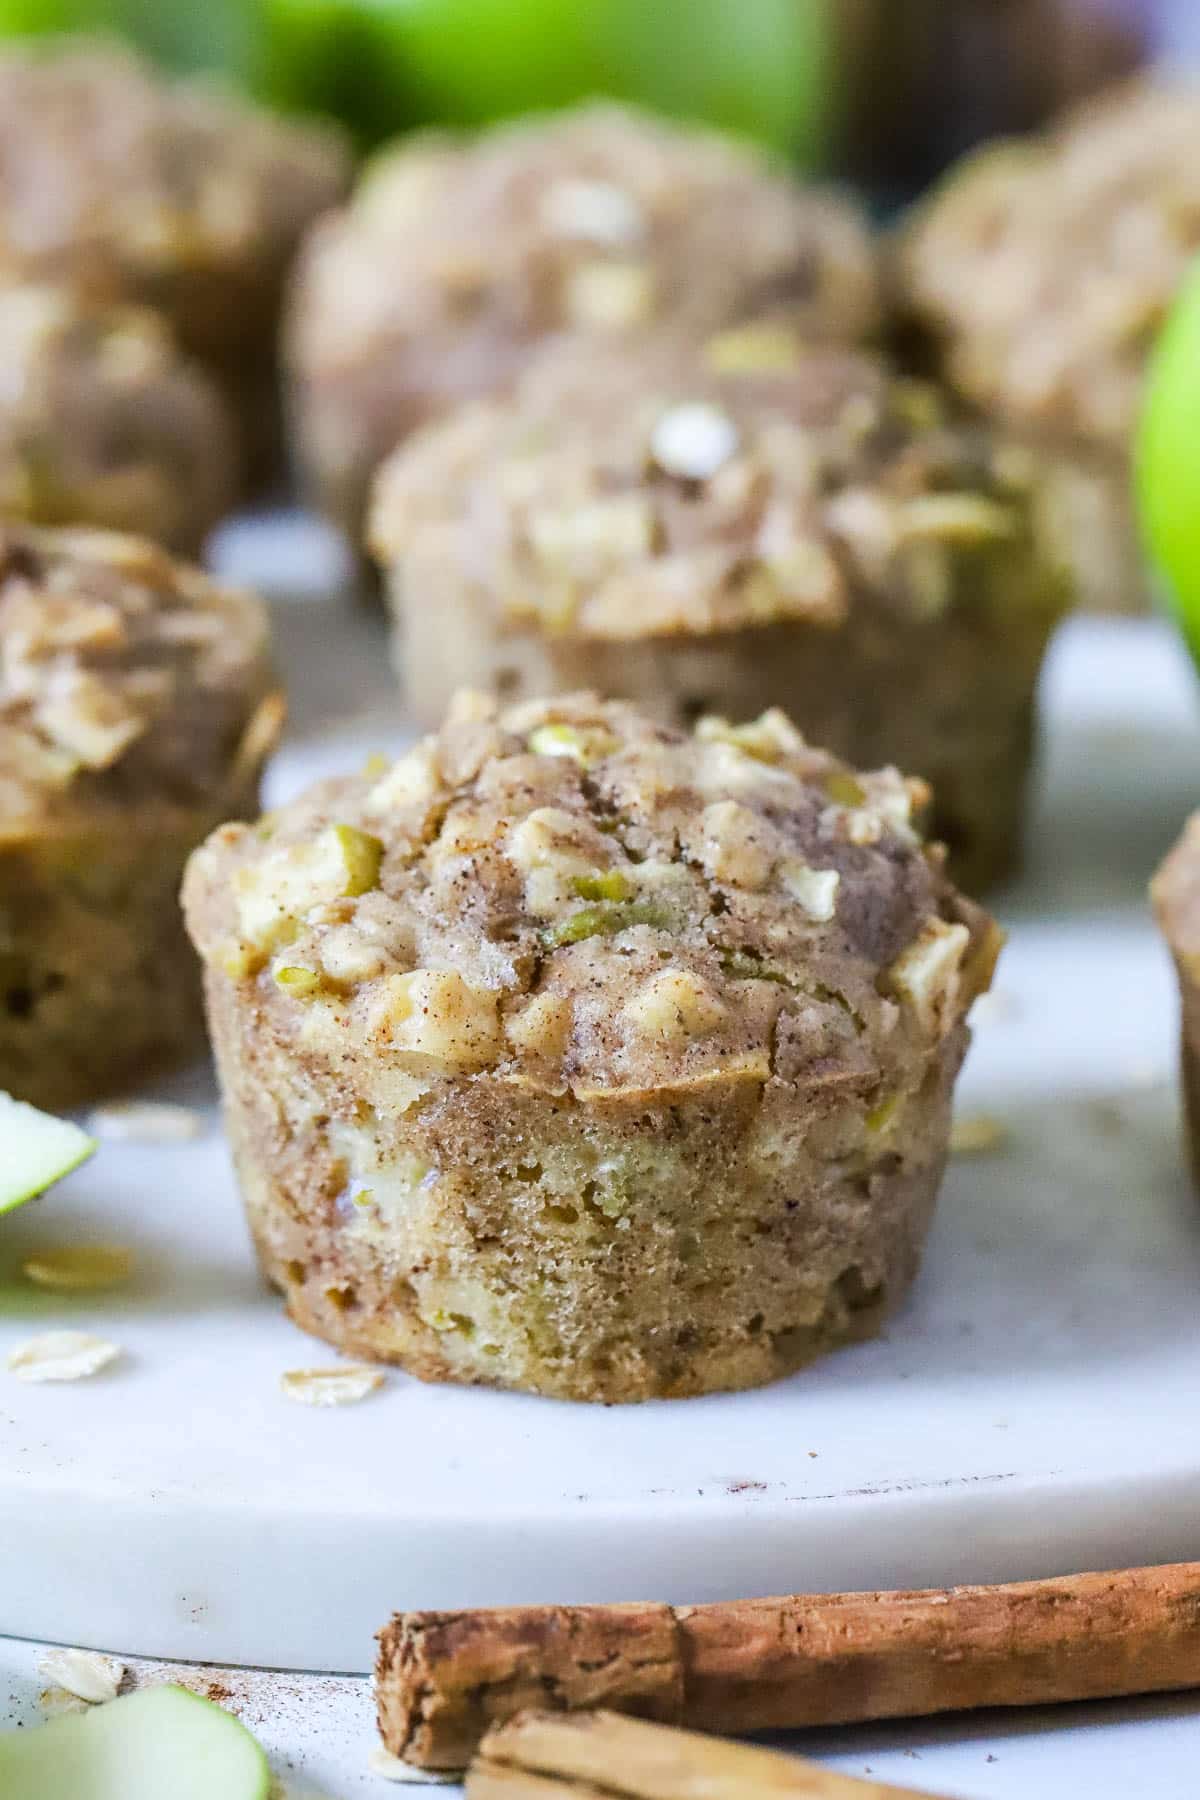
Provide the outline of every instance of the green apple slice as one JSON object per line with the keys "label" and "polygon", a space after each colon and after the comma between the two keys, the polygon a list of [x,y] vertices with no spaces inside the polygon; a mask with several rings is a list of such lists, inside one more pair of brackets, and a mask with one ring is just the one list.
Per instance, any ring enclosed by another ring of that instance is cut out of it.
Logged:
{"label": "green apple slice", "polygon": [[0,1734],[0,1792],[6,1800],[165,1800],[267,1800],[271,1778],[265,1755],[254,1737],[229,1713],[182,1688],[167,1686],[146,1689],[86,1711],[54,1719],[43,1727]]}
{"label": "green apple slice", "polygon": [[73,1123],[45,1113],[4,1093],[0,1093],[0,1213],[6,1212],[35,1197],[83,1163],[97,1148],[96,1142]]}

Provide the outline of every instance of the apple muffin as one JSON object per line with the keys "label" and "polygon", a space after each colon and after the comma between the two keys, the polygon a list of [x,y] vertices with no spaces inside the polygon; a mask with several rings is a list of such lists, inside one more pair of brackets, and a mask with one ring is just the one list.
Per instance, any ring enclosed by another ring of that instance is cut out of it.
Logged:
{"label": "apple muffin", "polygon": [[812,740],[867,768],[894,761],[933,783],[936,833],[950,846],[954,879],[973,893],[1012,871],[1018,857],[1039,670],[1050,633],[1065,603],[1065,581],[1038,513],[1038,475],[1030,456],[948,420],[935,390],[892,377],[878,361],[853,350],[804,347],[789,333],[757,326],[719,333],[699,350],[659,340],[605,360],[571,347],[531,369],[513,402],[482,402],[420,433],[388,459],[376,487],[369,535],[387,575],[399,663],[415,710],[432,721],[460,683],[513,699],[591,686],[682,726],[711,711],[744,721],[779,703]]}
{"label": "apple muffin", "polygon": [[398,1362],[418,1376],[607,1402],[692,1394],[768,1382],[836,1344],[872,1332],[914,1275],[944,1164],[953,1082],[967,1043],[966,1012],[989,980],[999,936],[986,915],[954,890],[913,824],[922,793],[893,769],[861,776],[804,741],[779,711],[740,729],[705,720],[689,735],[587,694],[500,710],[486,696],[463,694],[442,730],[395,763],[321,784],[258,826],[225,825],[191,858],[184,890],[188,926],[201,953],[230,1139],[262,1264],[298,1323],[353,1354]]}
{"label": "apple muffin", "polygon": [[1200,811],[1190,818],[1180,838],[1164,861],[1152,883],[1151,894],[1160,927],[1174,961],[1181,999],[1181,1067],[1188,1147],[1194,1179],[1200,1186]]}
{"label": "apple muffin", "polygon": [[298,241],[317,214],[338,202],[349,181],[349,152],[333,128],[291,123],[200,83],[172,83],[117,48],[61,39],[56,45],[6,43],[0,53],[0,277],[70,282],[99,297],[149,305],[166,318],[183,348],[204,362],[223,387],[242,427],[246,467],[261,474],[278,443],[276,345],[283,288]]}
{"label": "apple muffin", "polygon": [[895,265],[900,309],[920,349],[969,405],[1019,431],[1048,452],[1047,498],[1057,509],[1084,603],[1106,610],[1135,610],[1147,604],[1148,584],[1132,511],[1130,454],[1149,351],[1200,243],[1200,85],[1176,85],[1160,76],[1135,81],[1075,111],[1048,136],[990,146],[968,157],[919,208],[901,236]]}
{"label": "apple muffin", "polygon": [[148,309],[88,301],[65,286],[35,283],[4,284],[0,278],[0,334],[7,372],[0,384],[0,515],[41,525],[85,525],[150,536],[178,552],[197,552],[211,529],[232,506],[238,491],[238,450],[233,426],[220,390],[200,365],[179,352],[163,319]]}
{"label": "apple muffin", "polygon": [[801,187],[748,146],[611,105],[593,105],[555,116],[503,126],[471,142],[437,134],[408,140],[370,168],[351,205],[317,226],[302,257],[288,329],[287,361],[291,409],[301,464],[321,505],[353,534],[359,527],[370,479],[380,462],[414,426],[471,398],[504,390],[547,342],[565,334],[625,344],[664,318],[679,335],[708,332],[741,317],[776,318],[817,337],[853,341],[873,333],[880,320],[875,254],[864,220],[845,198]]}
{"label": "apple muffin", "polygon": [[265,612],[253,597],[221,588],[144,540],[109,532],[10,526],[0,529],[0,1088],[41,1107],[64,1108],[122,1088],[203,1047],[204,1033],[198,975],[178,906],[178,889],[187,855],[221,820],[255,813],[260,770],[282,723],[282,705],[270,672]]}

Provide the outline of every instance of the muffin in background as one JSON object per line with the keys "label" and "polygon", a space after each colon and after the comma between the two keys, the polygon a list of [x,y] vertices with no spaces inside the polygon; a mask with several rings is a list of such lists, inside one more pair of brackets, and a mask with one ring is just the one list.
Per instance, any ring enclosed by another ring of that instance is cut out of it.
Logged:
{"label": "muffin in background", "polygon": [[1194,1181],[1200,1187],[1200,812],[1191,816],[1181,835],[1159,869],[1151,885],[1151,896],[1160,928],[1174,962],[1180,995],[1181,1025],[1181,1074],[1186,1124],[1187,1148]]}
{"label": "muffin in background", "polygon": [[8,41],[0,49],[0,279],[65,282],[94,297],[146,305],[164,315],[183,349],[203,362],[224,391],[241,427],[245,467],[253,477],[269,474],[279,454],[276,344],[284,283],[301,236],[317,215],[337,202],[348,185],[351,160],[340,134],[330,127],[292,123],[201,83],[171,82],[128,52],[84,41],[62,40],[40,44]]}
{"label": "muffin in background", "polygon": [[218,386],[198,363],[179,352],[163,319],[149,309],[92,302],[63,286],[32,283],[5,285],[0,279],[0,333],[5,365],[0,387],[0,516],[42,525],[84,525],[146,535],[181,553],[197,553],[214,524],[234,505],[239,489],[239,451],[233,424]]}
{"label": "muffin in background", "polygon": [[260,772],[282,724],[283,705],[270,673],[266,613],[253,597],[219,587],[144,540],[96,530],[51,531],[12,526],[0,529],[0,1088],[39,1106],[62,1109],[120,1089],[204,1048],[198,974],[179,912],[178,889],[187,855],[221,820],[255,813]]}
{"label": "muffin in background", "polygon": [[353,535],[358,533],[371,476],[399,439],[424,421],[466,400],[506,390],[550,340],[565,333],[628,345],[666,318],[678,335],[702,335],[747,316],[779,320],[816,338],[852,342],[874,334],[881,322],[875,254],[864,219],[852,202],[800,186],[751,147],[613,105],[596,105],[503,127],[472,140],[432,134],[408,140],[370,166],[351,205],[316,228],[302,259],[291,309],[286,349],[291,411],[300,461],[318,503]]}
{"label": "muffin in background", "polygon": [[1039,520],[1039,477],[1033,459],[949,418],[935,389],[892,376],[880,362],[848,350],[806,348],[773,325],[720,332],[701,351],[662,338],[604,356],[576,345],[539,362],[510,401],[480,403],[408,440],[380,472],[370,520],[370,542],[385,571],[407,699],[423,722],[433,722],[462,683],[510,700],[589,685],[677,726],[714,712],[738,722],[780,704],[811,740],[867,768],[893,762],[927,777],[934,789],[933,831],[949,844],[955,880],[977,893],[1016,867],[1042,653],[1065,603],[1065,582]]}
{"label": "muffin in background", "polygon": [[897,242],[895,277],[899,308],[924,360],[932,365],[970,406],[1037,445],[1047,456],[1046,498],[1072,562],[1082,603],[1104,610],[1135,611],[1148,603],[1148,580],[1132,512],[1130,454],[1149,352],[1200,242],[1200,87],[1157,76],[1136,80],[1071,113],[1049,135],[987,146],[962,162],[916,210]]}
{"label": "muffin in background", "polygon": [[944,1165],[953,1083],[968,1040],[966,1012],[989,981],[1000,936],[985,914],[955,892],[913,825],[914,791],[893,769],[865,776],[806,744],[778,712],[741,731],[677,732],[587,695],[508,709],[465,694],[443,729],[393,765],[326,782],[270,816],[269,830],[225,826],[191,859],[183,893],[190,930],[202,957],[229,1134],[260,1259],[296,1321],[347,1352],[394,1361],[424,1379],[484,1383],[581,1400],[635,1400],[753,1386],[787,1373],[833,1345],[872,1333],[913,1277]]}

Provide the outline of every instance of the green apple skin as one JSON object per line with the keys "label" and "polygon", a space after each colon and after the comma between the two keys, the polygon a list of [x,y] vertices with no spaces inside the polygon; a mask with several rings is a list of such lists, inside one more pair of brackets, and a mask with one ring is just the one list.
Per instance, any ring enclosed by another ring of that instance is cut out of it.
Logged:
{"label": "green apple skin", "polygon": [[17,36],[94,31],[112,27],[117,23],[115,6],[102,0],[0,0],[0,36]]}
{"label": "green apple skin", "polygon": [[190,4],[176,0],[86,0],[91,6],[104,5],[110,29],[120,31],[166,67],[181,71],[222,72],[235,77],[247,68],[256,38],[259,0],[191,0]]}
{"label": "green apple skin", "polygon": [[171,68],[215,70],[248,82],[258,95],[288,110],[324,112],[341,117],[367,142],[377,142],[415,123],[478,124],[600,96],[626,100],[754,138],[809,165],[822,161],[840,113],[834,0],[206,0],[200,5],[164,4],[164,0],[0,0],[0,35],[78,31],[122,32]]}
{"label": "green apple skin", "polygon": [[0,1215],[33,1199],[84,1163],[95,1151],[98,1144],[75,1124],[46,1113],[0,1092]]}
{"label": "green apple skin", "polygon": [[183,70],[207,70],[236,74],[246,68],[255,36],[255,16],[260,0],[204,0],[204,4],[186,5],[164,0],[0,0],[0,37],[77,34],[127,38],[168,67]]}
{"label": "green apple skin", "polygon": [[626,100],[758,139],[808,165],[822,160],[840,109],[831,0],[568,0],[356,0],[371,42],[365,59],[374,95],[370,125],[380,136],[412,120],[471,125],[600,96]]}
{"label": "green apple skin", "polygon": [[260,1745],[239,1722],[223,1710],[178,1686],[145,1689],[77,1714],[62,1716],[39,1728],[0,1733],[0,1793],[4,1800],[194,1800],[267,1800],[272,1777]]}
{"label": "green apple skin", "polygon": [[1183,287],[1153,354],[1136,447],[1136,491],[1142,531],[1148,550],[1164,580],[1168,599],[1196,660],[1200,663],[1200,263],[1196,264]]}
{"label": "green apple skin", "polygon": [[257,10],[256,33],[249,50],[250,80],[258,95],[289,111],[323,113],[341,118],[361,132],[366,108],[364,68],[370,39],[364,24],[361,0],[261,0]]}

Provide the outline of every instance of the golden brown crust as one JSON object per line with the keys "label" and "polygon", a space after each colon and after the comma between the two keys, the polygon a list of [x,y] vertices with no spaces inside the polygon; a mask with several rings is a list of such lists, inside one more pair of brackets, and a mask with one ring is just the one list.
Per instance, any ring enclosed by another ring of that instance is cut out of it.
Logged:
{"label": "golden brown crust", "polygon": [[1028,455],[949,418],[935,389],[890,377],[879,363],[847,351],[806,349],[776,326],[719,333],[701,353],[661,339],[616,357],[565,351],[532,370],[512,403],[480,405],[411,439],[386,465],[377,484],[371,529],[397,623],[396,650],[412,704],[423,718],[435,716],[461,681],[510,697],[590,686],[628,698],[670,724],[688,724],[708,708],[747,718],[780,701],[813,738],[865,767],[893,758],[933,781],[937,829],[952,844],[955,877],[976,893],[1016,862],[1036,684],[1043,649],[1068,597],[1054,538],[1042,525],[1040,469]]}
{"label": "golden brown crust", "polygon": [[988,921],[949,888],[910,823],[914,794],[893,770],[859,778],[801,741],[779,714],[739,731],[711,720],[692,739],[585,696],[505,713],[476,700],[394,768],[324,785],[253,830],[226,828],[192,859],[184,891],[190,930],[203,958],[233,1147],[262,1260],[299,1321],[356,1353],[393,1358],[426,1378],[489,1381],[581,1398],[636,1398],[753,1384],[872,1327],[912,1275],[944,1158],[951,1086],[965,1045],[964,1012],[990,975]]}
{"label": "golden brown crust", "polygon": [[1197,153],[1200,148],[1200,90],[1157,77],[1138,80],[1078,109],[1048,136],[987,147],[968,158],[917,211],[901,242],[897,270],[903,305],[931,337],[950,383],[983,409],[1052,439],[1125,453],[1134,425],[1148,351],[1200,242],[1200,210],[1196,207]]}
{"label": "golden brown crust", "polygon": [[16,276],[64,279],[105,295],[147,303],[170,315],[183,341],[198,351],[220,355],[233,343],[246,343],[275,312],[280,275],[307,223],[339,197],[348,176],[348,157],[339,136],[327,128],[291,124],[201,84],[170,84],[133,56],[110,48],[70,42],[63,46],[6,46],[0,61],[0,268]]}
{"label": "golden brown crust", "polygon": [[[835,630],[856,603],[911,624],[944,614],[954,598],[949,577],[955,552],[1027,546],[1036,464],[976,429],[952,422],[935,388],[891,377],[880,363],[856,353],[810,349],[788,331],[746,327],[717,334],[699,351],[671,336],[613,355],[571,348],[534,367],[512,401],[470,408],[401,447],[378,477],[371,519],[371,546],[386,568],[421,553],[427,532],[473,584],[499,626],[534,626],[551,635],[631,645],[649,639],[698,638],[790,621]],[[1011,609],[1054,609],[1049,570],[1042,589],[1014,586]]]}
{"label": "golden brown crust", "polygon": [[265,609],[250,594],[220,587],[143,539],[99,530],[52,530],[12,525],[0,532],[0,835],[5,841],[37,835],[50,821],[119,817],[132,804],[213,805],[251,769],[257,769],[277,730],[282,705],[273,690]]}
{"label": "golden brown crust", "polygon": [[182,348],[206,365],[239,429],[241,473],[251,487],[277,473],[281,452],[276,346],[283,287],[300,239],[315,217],[341,200],[350,180],[350,154],[341,134],[330,126],[290,122],[203,82],[169,82],[139,59],[110,45],[61,40],[39,44],[7,42],[0,53],[0,279],[62,284],[99,301],[144,304],[166,318]]}
{"label": "golden brown crust", "polygon": [[201,1048],[203,1031],[197,976],[177,905],[178,885],[188,853],[221,820],[255,811],[260,770],[282,724],[282,701],[272,685],[264,610],[251,597],[222,589],[144,541],[109,533],[8,527],[0,535],[0,1087],[37,1103],[64,1107],[125,1085]]}
{"label": "golden brown crust", "polygon": [[356,529],[374,467],[413,426],[470,398],[504,390],[549,340],[564,333],[628,342],[666,318],[679,335],[693,337],[745,318],[778,318],[817,338],[852,343],[875,332],[881,316],[874,256],[865,222],[851,203],[799,187],[745,146],[613,106],[589,106],[553,118],[507,125],[470,144],[441,136],[410,141],[370,171],[350,209],[324,223],[311,239],[302,263],[291,321],[289,361],[301,454],[324,505]]}

